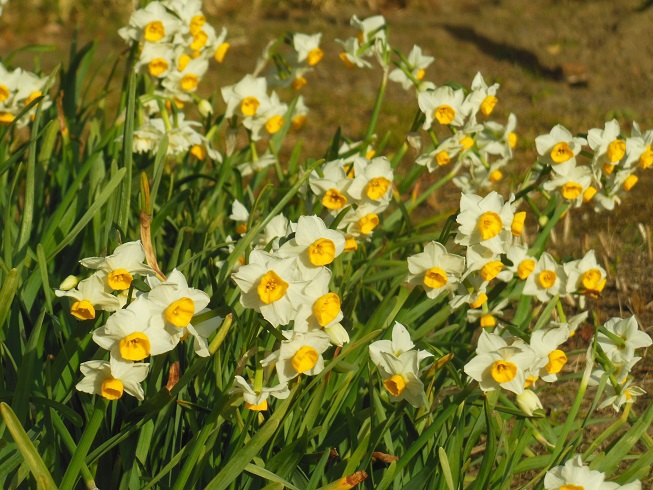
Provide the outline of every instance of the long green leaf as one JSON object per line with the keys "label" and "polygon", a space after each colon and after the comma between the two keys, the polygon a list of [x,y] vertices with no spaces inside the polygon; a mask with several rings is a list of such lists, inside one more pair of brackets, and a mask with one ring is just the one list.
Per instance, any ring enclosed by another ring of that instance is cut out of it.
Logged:
{"label": "long green leaf", "polygon": [[0,411],[8,429],[11,434],[37,483],[38,490],[56,489],[57,487],[45,464],[39,455],[35,447],[27,434],[13,411],[6,403],[2,402],[0,405]]}

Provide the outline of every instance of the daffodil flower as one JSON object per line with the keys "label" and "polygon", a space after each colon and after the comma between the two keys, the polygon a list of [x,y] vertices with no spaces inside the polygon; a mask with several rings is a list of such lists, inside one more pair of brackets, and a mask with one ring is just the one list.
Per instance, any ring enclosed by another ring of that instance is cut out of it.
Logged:
{"label": "daffodil flower", "polygon": [[141,361],[152,355],[158,355],[173,350],[179,341],[181,333],[172,335],[159,324],[151,321],[153,314],[148,301],[145,297],[139,297],[126,308],[118,311],[111,315],[104,326],[97,329],[93,334],[93,340],[101,347],[110,351],[112,356],[121,361]]}
{"label": "daffodil flower", "polygon": [[79,262],[84,266],[91,269],[95,269],[106,273],[106,282],[111,289],[119,291],[129,289],[135,274],[146,275],[155,275],[155,271],[150,266],[143,263],[145,259],[145,253],[142,245],[140,241],[135,241],[122,244],[115,249],[113,254],[105,257],[92,257],[83,259]]}
{"label": "daffodil flower", "polygon": [[81,320],[87,320],[96,318],[96,310],[103,310],[112,312],[121,308],[121,303],[119,299],[111,294],[107,287],[98,274],[94,274],[89,278],[79,282],[76,289],[71,289],[66,291],[58,290],[54,291],[57,297],[69,297],[74,299],[70,311],[72,315]]}
{"label": "daffodil flower", "polygon": [[447,249],[440,243],[433,241],[424,246],[424,251],[407,258],[409,274],[407,280],[410,284],[423,287],[428,297],[434,299],[442,292],[447,291],[450,295],[455,290],[465,269],[465,259],[459,255],[448,253]]}
{"label": "daffodil flower", "polygon": [[330,340],[328,335],[321,331],[316,331],[305,333],[290,331],[283,331],[286,340],[281,342],[280,349],[261,361],[261,365],[265,367],[274,363],[280,384],[284,384],[302,374],[313,376],[318,374],[324,369],[324,361],[322,354],[330,347]]}
{"label": "daffodil flower", "polygon": [[112,357],[110,361],[97,360],[85,362],[80,365],[80,369],[84,377],[76,386],[77,390],[86,393],[100,395],[109,400],[120,399],[125,392],[140,400],[144,400],[144,392],[140,384],[148,375],[149,363],[133,363],[122,362]]}

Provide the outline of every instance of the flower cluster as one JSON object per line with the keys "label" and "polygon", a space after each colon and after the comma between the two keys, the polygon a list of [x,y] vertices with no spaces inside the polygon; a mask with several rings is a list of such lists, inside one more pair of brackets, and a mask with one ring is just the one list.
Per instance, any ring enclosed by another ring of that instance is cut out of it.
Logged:
{"label": "flower cluster", "polygon": [[[516,118],[513,114],[509,115],[506,125],[490,120],[479,122],[478,117],[488,118],[498,102],[497,94],[498,84],[488,86],[481,74],[477,72],[469,91],[445,85],[436,87],[420,84],[418,88],[427,87],[417,92],[418,105],[424,116],[423,130],[427,130],[433,145],[416,159],[416,163],[424,166],[431,172],[452,164],[451,174],[456,176],[452,181],[465,192],[474,192],[479,189],[491,187],[503,178],[502,168],[510,162],[517,139],[515,132]],[[439,139],[436,132],[446,128],[452,134],[444,139]]]}
{"label": "flower cluster", "polygon": [[120,36],[128,42],[139,44],[139,56],[136,66],[136,70],[144,70],[157,80],[160,87],[158,94],[167,99],[172,99],[179,103],[190,101],[208,67],[209,59],[213,57],[217,62],[222,62],[230,44],[225,41],[227,33],[225,28],[219,33],[208,23],[201,9],[201,0],[166,0],[150,2],[145,8],[137,10],[131,15],[128,26],[122,28],[118,31]]}
{"label": "flower cluster", "polygon": [[[45,95],[43,102],[41,104],[43,110],[51,106],[51,101],[47,95],[43,93],[47,79],[39,76],[34,73],[18,68],[9,71],[0,61],[0,126],[6,126],[13,122],[26,107],[39,97]],[[35,105],[16,122],[16,127],[22,127],[28,124],[36,111]]]}
{"label": "flower cluster", "polygon": [[434,355],[424,350],[416,350],[408,332],[402,324],[396,321],[392,331],[392,340],[381,340],[370,344],[369,349],[370,358],[375,365],[382,378],[384,387],[390,395],[390,401],[397,402],[405,399],[414,407],[425,407],[427,402],[422,381],[419,379],[426,367],[420,368],[421,361]]}
{"label": "flower cluster", "polygon": [[[543,186],[546,191],[556,193],[572,206],[577,207],[584,203],[593,202],[595,211],[612,210],[616,204],[619,204],[624,193],[630,191],[638,180],[636,169],[645,169],[653,166],[653,130],[642,132],[637,123],[633,123],[631,137],[622,137],[618,121],[614,119],[605,124],[604,129],[594,128],[589,130],[586,137],[573,136],[569,130],[560,125],[555,126],[547,135],[538,136],[535,141],[541,167],[540,173],[551,170],[551,177]],[[580,156],[586,157],[586,164],[578,161]],[[587,144],[591,151],[583,150]]]}
{"label": "flower cluster", "polygon": [[633,404],[636,397],[643,395],[645,391],[641,388],[632,384],[633,378],[630,373],[634,366],[641,358],[634,353],[636,349],[648,347],[653,344],[651,337],[639,329],[637,319],[633,316],[627,319],[613,318],[606,322],[597,337],[598,344],[605,357],[603,366],[593,372],[589,382],[590,386],[597,386],[602,378],[607,377],[609,382],[605,385],[607,397],[598,408],[603,408],[611,405],[615,411],[619,411],[624,404]]}
{"label": "flower cluster", "polygon": [[[345,238],[342,232],[328,228],[319,216],[301,216],[296,223],[291,223],[281,215],[274,218],[261,235],[253,240],[258,247],[250,252],[248,263],[239,267],[231,276],[240,290],[240,304],[259,313],[274,327],[293,325],[291,329],[281,331],[284,338],[277,350],[261,361],[262,367],[275,365],[279,384],[265,391],[260,383],[251,388],[243,379],[238,380],[239,388],[234,388],[245,395],[249,408],[263,410],[267,408],[267,403],[263,404],[269,394],[278,398],[287,397],[287,383],[301,374],[310,376],[318,374],[324,367],[323,355],[330,345],[340,346],[349,341],[349,336],[340,322],[343,318],[340,296],[330,288],[332,273],[328,266],[345,250]],[[249,400],[247,396],[253,393],[259,398]],[[271,247],[270,253],[262,250]]]}
{"label": "flower cluster", "polygon": [[[100,395],[110,400],[118,399],[126,392],[142,401],[144,394],[140,383],[147,377],[149,363],[141,362],[152,356],[159,355],[173,350],[181,340],[192,334],[194,341],[194,349],[197,354],[205,357],[209,355],[207,339],[217,326],[220,319],[216,317],[195,325],[191,323],[196,315],[205,311],[209,301],[208,295],[202,291],[188,286],[186,279],[182,273],[175,268],[166,279],[157,277],[153,268],[143,263],[146,255],[139,241],[126,243],[117,247],[111,255],[104,257],[92,257],[79,261],[84,266],[97,271],[74,286],[74,280],[55,293],[60,297],[66,296],[74,299],[69,312],[79,320],[91,320],[96,318],[96,309],[112,312],[104,325],[93,331],[93,339],[97,345],[109,352],[110,360],[95,360],[82,363],[80,368],[84,377],[76,386],[79,391]],[[134,282],[138,274],[146,279],[146,291],[137,291],[133,300]]]}
{"label": "flower cluster", "polygon": [[370,158],[350,154],[350,147],[341,148],[341,153],[349,154],[349,156],[326,162],[318,169],[312,172],[309,179],[309,187],[313,195],[327,211],[330,221],[342,214],[338,229],[343,231],[347,238],[347,249],[355,249],[358,241],[368,239],[379,223],[379,216],[388,206],[391,199],[394,174],[390,161],[385,156],[373,157],[373,151],[367,153]]}

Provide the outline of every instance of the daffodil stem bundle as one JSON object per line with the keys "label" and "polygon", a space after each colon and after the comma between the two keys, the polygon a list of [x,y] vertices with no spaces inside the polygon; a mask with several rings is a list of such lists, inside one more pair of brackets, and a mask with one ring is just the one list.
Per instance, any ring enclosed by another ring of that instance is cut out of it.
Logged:
{"label": "daffodil stem bundle", "polygon": [[60,488],[74,488],[80,472],[84,464],[85,459],[91,446],[102,423],[109,403],[108,400],[102,397],[96,397],[93,411],[65,473],[60,484]]}

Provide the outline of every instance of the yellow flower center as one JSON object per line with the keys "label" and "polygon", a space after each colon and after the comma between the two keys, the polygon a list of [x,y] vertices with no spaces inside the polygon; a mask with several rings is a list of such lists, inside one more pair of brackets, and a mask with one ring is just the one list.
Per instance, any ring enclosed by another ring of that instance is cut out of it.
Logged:
{"label": "yellow flower center", "polygon": [[148,69],[149,73],[153,76],[159,76],[167,71],[169,67],[168,63],[165,59],[161,58],[155,58],[148,63]]}
{"label": "yellow flower center", "polygon": [[25,104],[26,106],[30,104],[37,98],[43,95],[43,93],[39,90],[32,92],[25,101]]}
{"label": "yellow flower center", "polygon": [[255,405],[245,402],[245,407],[250,410],[257,411],[267,411],[268,409],[268,404],[267,399],[260,403]]}
{"label": "yellow flower center", "polygon": [[187,54],[183,54],[179,57],[177,65],[178,71],[183,71],[191,60],[191,57]]}
{"label": "yellow flower center", "polygon": [[499,234],[501,230],[503,225],[502,221],[500,217],[496,212],[488,211],[481,215],[478,221],[478,228],[481,234],[482,240],[487,240],[492,238]]}
{"label": "yellow flower center", "polygon": [[560,372],[567,361],[567,357],[562,350],[557,349],[548,354],[549,361],[545,367],[546,371],[550,374],[556,374]]}
{"label": "yellow flower center", "polygon": [[574,153],[566,142],[560,142],[554,146],[550,154],[551,158],[554,163],[561,163],[565,162],[574,157]]}
{"label": "yellow flower center", "polygon": [[325,238],[319,238],[309,246],[307,251],[310,263],[316,266],[322,266],[330,264],[334,260],[336,251],[335,245],[333,241]]}
{"label": "yellow flower center", "polygon": [[338,315],[341,309],[341,302],[339,296],[334,293],[327,293],[316,300],[312,309],[314,314],[317,319],[320,326],[324,327],[333,321]]}
{"label": "yellow flower center", "polygon": [[189,153],[197,158],[198,160],[203,161],[206,157],[207,153],[205,148],[203,146],[199,145],[193,145],[189,151]]}
{"label": "yellow flower center", "polygon": [[12,113],[6,112],[0,112],[0,125],[9,125],[15,118],[15,117]]}
{"label": "yellow flower center", "polygon": [[246,116],[254,116],[256,113],[260,105],[260,103],[256,97],[252,96],[248,96],[243,99],[241,103],[241,112]]}
{"label": "yellow flower center", "polygon": [[230,43],[226,42],[220,44],[216,50],[214,55],[214,59],[219,63],[222,63],[230,46]]}
{"label": "yellow flower center", "polygon": [[346,238],[345,246],[344,251],[347,252],[352,252],[356,250],[357,250],[358,246],[355,238],[350,236]]}
{"label": "yellow flower center", "polygon": [[526,214],[525,210],[524,212],[519,212],[514,214],[513,220],[511,226],[511,233],[516,237],[520,237],[522,234],[525,222]]}
{"label": "yellow flower center", "polygon": [[511,148],[515,148],[517,144],[518,140],[518,136],[516,133],[512,132],[508,134],[508,141],[509,145]]}
{"label": "yellow flower center", "polygon": [[477,299],[473,302],[470,303],[470,307],[475,309],[480,307],[486,302],[488,298],[486,294],[482,293],[478,295]]}
{"label": "yellow flower center", "polygon": [[204,15],[199,14],[192,17],[190,23],[189,28],[191,35],[195,36],[201,29],[205,23],[206,19]]}
{"label": "yellow flower center", "polygon": [[358,221],[358,225],[360,232],[366,235],[371,233],[374,229],[379,223],[379,219],[377,214],[371,213],[363,217]]}
{"label": "yellow flower center", "polygon": [[301,76],[299,76],[295,78],[291,84],[291,87],[295,90],[301,90],[308,82],[306,78]]}
{"label": "yellow flower center", "polygon": [[480,325],[485,328],[492,327],[496,326],[496,321],[495,317],[491,314],[487,314],[480,317]]}
{"label": "yellow flower center", "polygon": [[447,105],[441,105],[434,110],[433,117],[441,124],[450,124],[455,118],[456,112],[451,106]]}
{"label": "yellow flower center", "polygon": [[10,94],[9,88],[4,85],[0,84],[0,102],[4,102],[5,101],[9,98]]}
{"label": "yellow flower center", "polygon": [[559,490],[585,490],[585,487],[580,485],[568,484],[566,484],[560,487],[559,486]]}
{"label": "yellow flower center", "polygon": [[274,134],[281,130],[284,124],[284,120],[283,116],[279,115],[274,115],[265,122],[265,127],[269,134]]}
{"label": "yellow flower center", "polygon": [[485,264],[481,270],[481,275],[484,281],[489,281],[495,278],[503,270],[504,265],[501,261],[495,260],[497,261],[492,261]]}
{"label": "yellow flower center", "polygon": [[602,275],[599,269],[594,268],[589,270],[585,272],[581,275],[581,282],[584,288],[588,290],[597,290],[598,286],[602,279]]}
{"label": "yellow flower center", "polygon": [[304,115],[301,114],[294,116],[291,121],[292,126],[293,130],[298,131],[303,127],[307,119],[308,118]]}
{"label": "yellow flower center", "polygon": [[388,392],[397,397],[400,396],[406,387],[407,383],[403,376],[398,374],[396,374],[383,381],[383,383]]}
{"label": "yellow flower center", "polygon": [[500,170],[496,169],[489,174],[489,180],[494,183],[496,183],[502,180],[503,176],[503,174]]}
{"label": "yellow flower center", "polygon": [[448,277],[446,273],[442,268],[438,267],[432,267],[426,271],[424,277],[423,281],[424,285],[430,288],[437,289],[444,287],[448,282]]}
{"label": "yellow flower center", "polygon": [[578,198],[582,194],[583,190],[582,186],[579,184],[571,181],[566,183],[562,186],[561,191],[563,197],[568,200],[574,200]]}
{"label": "yellow flower center", "polygon": [[346,52],[343,52],[339,54],[339,56],[343,63],[347,68],[354,68],[355,65],[350,60]]}
{"label": "yellow flower center", "polygon": [[624,182],[623,185],[623,189],[626,191],[630,191],[638,181],[638,177],[636,175],[632,174],[633,175],[628,176]]}
{"label": "yellow flower center", "polygon": [[603,172],[607,175],[611,175],[613,172],[615,167],[616,166],[610,163],[605,163],[602,168]]}
{"label": "yellow flower center", "polygon": [[448,164],[451,160],[447,152],[443,150],[443,151],[438,152],[435,157],[437,165],[439,166],[444,166]]}
{"label": "yellow flower center", "polygon": [[236,232],[241,235],[244,235],[247,231],[247,223],[241,223],[236,226]]}
{"label": "yellow flower center", "polygon": [[187,327],[195,313],[195,308],[194,301],[188,297],[183,297],[180,299],[175,301],[168,306],[164,314],[166,321],[180,328]]}
{"label": "yellow flower center", "polygon": [[519,265],[517,269],[517,274],[520,279],[525,280],[533,271],[537,263],[532,259],[524,259]]}
{"label": "yellow flower center", "polygon": [[550,270],[545,270],[540,272],[538,276],[538,280],[541,286],[546,289],[553,287],[557,280],[557,276],[555,272]]}
{"label": "yellow flower center", "polygon": [[300,374],[310,370],[316,365],[319,358],[319,354],[316,349],[310,346],[302,346],[295,354],[292,359],[292,365],[296,372],[300,373]]}
{"label": "yellow flower center", "polygon": [[469,136],[465,136],[460,142],[460,144],[464,150],[468,149],[472,147],[474,142],[472,138]]}
{"label": "yellow flower center", "polygon": [[494,380],[499,383],[505,383],[510,381],[516,377],[517,372],[518,368],[514,363],[504,360],[498,360],[493,363],[491,367],[491,375]]}
{"label": "yellow flower center", "polygon": [[77,301],[72,304],[70,311],[72,315],[81,320],[87,320],[95,318],[95,310],[93,306],[90,302],[86,300]]}
{"label": "yellow flower center", "polygon": [[142,360],[150,355],[150,341],[146,334],[139,332],[133,332],[119,341],[119,350],[122,357],[127,360],[132,361],[138,361]]}
{"label": "yellow flower center", "polygon": [[589,186],[584,192],[583,195],[583,202],[586,203],[590,201],[595,195],[597,193],[597,189],[593,187]]}
{"label": "yellow flower center", "polygon": [[314,48],[315,49],[310,50],[307,56],[307,64],[310,66],[314,66],[318,64],[321,60],[322,59],[324,54],[323,50],[318,47]]}
{"label": "yellow flower center", "polygon": [[347,203],[347,198],[336,189],[331,187],[325,194],[322,199],[322,204],[327,208],[333,210],[337,210],[343,208]]}
{"label": "yellow flower center", "polygon": [[182,90],[189,92],[195,90],[199,83],[199,79],[197,75],[190,73],[183,77],[180,83]]}
{"label": "yellow flower center", "polygon": [[264,304],[269,304],[282,298],[290,285],[279,277],[275,271],[271,270],[262,276],[259,284],[257,290],[259,297]]}
{"label": "yellow flower center", "polygon": [[653,165],[653,150],[651,150],[651,146],[649,145],[648,144],[645,150],[640,157],[639,162],[639,166],[644,169],[649,167]]}
{"label": "yellow flower center", "polygon": [[384,177],[377,177],[370,180],[367,184],[365,190],[367,196],[372,200],[377,200],[384,196],[391,185],[391,181]]}
{"label": "yellow flower center", "polygon": [[525,380],[525,384],[524,387],[527,388],[528,388],[534,384],[539,378],[540,377],[536,376],[530,375],[532,376],[528,376]]}
{"label": "yellow flower center", "polygon": [[147,24],[144,29],[144,37],[146,41],[152,42],[156,42],[161,40],[165,35],[165,30],[164,26],[162,22],[157,20],[158,21],[153,21]]}
{"label": "yellow flower center", "polygon": [[[368,159],[372,159],[376,153],[376,150],[374,149],[370,149],[366,152],[365,157]],[[352,165],[350,170],[352,174],[352,177],[350,178],[353,178],[353,174],[354,170],[353,165]]]}
{"label": "yellow flower center", "polygon": [[101,396],[109,400],[114,400],[119,399],[122,395],[124,390],[123,383],[119,380],[112,377],[109,377],[102,382],[101,391]]}
{"label": "yellow flower center", "polygon": [[206,44],[208,40],[208,35],[204,31],[200,30],[195,34],[193,36],[193,42],[190,44],[190,48],[195,51],[201,50]]}
{"label": "yellow flower center", "polygon": [[621,160],[625,154],[626,148],[626,141],[617,139],[611,142],[608,146],[606,152],[609,160],[614,163]]}
{"label": "yellow flower center", "polygon": [[114,290],[124,290],[129,288],[133,280],[133,276],[125,269],[118,269],[109,273],[107,277],[107,282],[110,287]]}
{"label": "yellow flower center", "polygon": [[425,71],[425,70],[420,68],[415,75],[415,78],[419,81],[421,81],[424,77],[426,72]]}
{"label": "yellow flower center", "polygon": [[480,110],[485,116],[489,116],[498,102],[498,98],[489,94],[482,102],[480,106]]}

